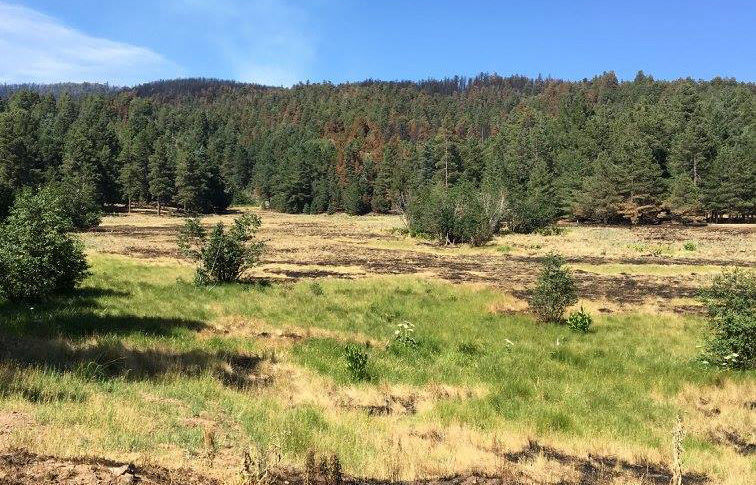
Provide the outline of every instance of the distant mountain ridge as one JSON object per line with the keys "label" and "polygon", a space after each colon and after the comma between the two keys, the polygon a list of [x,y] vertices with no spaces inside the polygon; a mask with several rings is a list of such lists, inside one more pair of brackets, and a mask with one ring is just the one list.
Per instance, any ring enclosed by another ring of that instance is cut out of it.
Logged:
{"label": "distant mountain ridge", "polygon": [[51,83],[47,84],[43,83],[26,83],[0,84],[0,97],[7,97],[18,91],[33,91],[42,94],[52,94],[56,96],[64,92],[76,97],[92,94],[103,94],[116,92],[123,88],[108,85],[110,84],[83,82],[79,83],[71,82],[63,82],[59,83]]}

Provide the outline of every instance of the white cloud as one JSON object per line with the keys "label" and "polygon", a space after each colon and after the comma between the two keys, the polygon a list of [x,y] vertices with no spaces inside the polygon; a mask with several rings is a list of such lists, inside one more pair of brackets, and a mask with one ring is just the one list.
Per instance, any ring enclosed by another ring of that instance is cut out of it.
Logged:
{"label": "white cloud", "polygon": [[52,17],[23,6],[0,3],[0,82],[12,83],[25,82],[51,82],[74,81],[107,82],[117,85],[130,85],[155,79],[176,77],[183,74],[183,70],[177,65],[150,49],[129,44],[91,36],[64,25]]}
{"label": "white cloud", "polygon": [[207,41],[215,45],[219,54],[229,65],[235,79],[263,84],[288,86],[306,78],[316,56],[315,40],[306,11],[283,0],[252,0],[241,2],[230,0],[174,0],[173,8],[194,15],[200,14],[213,28],[209,28]]}

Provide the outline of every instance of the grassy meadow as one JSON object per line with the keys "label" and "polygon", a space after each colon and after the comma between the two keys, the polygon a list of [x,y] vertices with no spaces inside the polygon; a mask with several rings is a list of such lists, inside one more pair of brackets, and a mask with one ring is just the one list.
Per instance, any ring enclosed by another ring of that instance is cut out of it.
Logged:
{"label": "grassy meadow", "polygon": [[[523,310],[523,301],[502,288],[479,282],[452,283],[441,278],[401,274],[367,274],[355,279],[329,277],[288,279],[255,278],[245,283],[208,287],[193,286],[193,266],[169,257],[142,258],[105,252],[88,241],[91,273],[78,293],[35,305],[0,304],[0,416],[15,416],[4,428],[0,418],[0,447],[19,447],[58,456],[88,455],[175,467],[189,467],[225,481],[236,481],[244,449],[279,450],[284,464],[301,467],[309,450],[338,455],[347,474],[388,479],[413,479],[473,471],[495,474],[508,470],[530,483],[578,483],[578,467],[543,454],[520,461],[506,458],[534,441],[572,456],[612,456],[631,463],[671,464],[675,423],[679,415],[685,428],[683,463],[685,472],[705,473],[716,483],[740,484],[756,481],[756,460],[737,445],[755,441],[756,374],[713,369],[698,362],[705,322],[699,313],[648,311],[644,306],[608,312],[593,311],[604,303],[584,299],[579,303],[592,310],[595,323],[590,333],[580,335],[560,326],[539,324]],[[660,263],[584,262],[577,270],[600,266],[595,274],[637,274],[676,278],[691,271],[713,275],[712,261],[685,261],[677,273]],[[367,380],[354,381],[344,356],[346,345],[359,345],[368,355]],[[394,343],[398,323],[414,324],[417,347]],[[274,253],[268,265],[281,265],[283,258]],[[615,483],[645,483],[638,477]],[[502,253],[493,246],[487,254]]]}

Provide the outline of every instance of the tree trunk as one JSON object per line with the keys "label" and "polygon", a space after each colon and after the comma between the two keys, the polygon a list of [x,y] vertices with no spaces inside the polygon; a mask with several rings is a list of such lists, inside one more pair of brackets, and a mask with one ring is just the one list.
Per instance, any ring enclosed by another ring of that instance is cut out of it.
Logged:
{"label": "tree trunk", "polygon": [[694,154],[693,159],[693,181],[695,186],[697,187],[699,182],[697,160],[697,158]]}
{"label": "tree trunk", "polygon": [[161,216],[161,204],[159,198],[157,201],[158,216]]}

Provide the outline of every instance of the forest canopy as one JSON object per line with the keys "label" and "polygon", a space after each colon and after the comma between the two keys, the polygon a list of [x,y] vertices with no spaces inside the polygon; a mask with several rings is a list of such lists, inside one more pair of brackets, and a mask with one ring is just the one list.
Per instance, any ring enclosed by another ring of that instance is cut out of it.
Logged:
{"label": "forest canopy", "polygon": [[[432,187],[499,194],[519,227],[530,228],[561,218],[607,223],[652,223],[672,219],[745,220],[756,216],[756,85],[727,79],[658,81],[640,71],[633,81],[620,82],[612,72],[577,82],[492,75],[413,82],[310,83],[280,88],[206,79],[163,81],[119,90],[100,85],[4,86],[0,98],[0,219],[23,187],[62,186],[76,212],[97,211],[108,205],[146,203],[204,213],[225,210],[231,203],[260,202],[280,211],[310,213],[344,211],[354,214],[403,210],[408,200]],[[98,217],[82,218],[82,226]]]}

